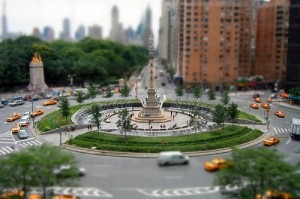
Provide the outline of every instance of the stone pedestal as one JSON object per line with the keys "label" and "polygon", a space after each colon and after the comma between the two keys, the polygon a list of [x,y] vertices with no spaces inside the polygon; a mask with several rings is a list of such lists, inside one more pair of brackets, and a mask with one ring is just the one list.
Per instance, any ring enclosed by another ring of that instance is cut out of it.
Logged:
{"label": "stone pedestal", "polygon": [[49,88],[48,87],[45,82],[44,77],[44,66],[42,61],[40,57],[37,57],[36,53],[34,57],[30,63],[30,82],[27,87],[28,90],[31,91],[44,91]]}

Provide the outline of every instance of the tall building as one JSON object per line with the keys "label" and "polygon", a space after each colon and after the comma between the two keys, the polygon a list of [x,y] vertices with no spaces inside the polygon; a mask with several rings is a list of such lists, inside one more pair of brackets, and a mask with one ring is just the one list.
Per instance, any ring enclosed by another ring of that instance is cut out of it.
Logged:
{"label": "tall building", "polygon": [[119,21],[119,12],[117,7],[115,6],[113,6],[111,16],[111,25],[110,36],[110,40],[118,42],[122,42],[123,33],[122,26]]}
{"label": "tall building", "polygon": [[102,29],[101,27],[97,25],[94,25],[88,28],[88,36],[94,39],[102,39]]}
{"label": "tall building", "polygon": [[146,14],[144,20],[144,31],[142,36],[143,44],[146,47],[148,47],[149,43],[149,39],[152,34],[153,36],[152,25],[152,12],[149,6],[148,6],[146,10]]}
{"label": "tall building", "polygon": [[8,37],[7,26],[6,10],[6,4],[5,0],[3,2],[3,7],[2,22],[2,39],[6,39]]}
{"label": "tall building", "polygon": [[[182,79],[184,85],[188,88],[198,84],[209,84],[213,86],[220,86],[221,89],[224,84],[235,84],[237,77],[250,77],[252,57],[251,59],[252,19],[252,14],[253,0],[229,0],[225,1],[215,0],[207,0],[203,1],[195,0],[186,0],[184,1],[174,1],[172,4],[171,19],[171,31],[170,35],[171,41],[170,49],[178,48],[178,53],[171,51],[170,56],[170,62],[176,65],[175,76]],[[176,45],[173,41],[177,41]]]}
{"label": "tall building", "polygon": [[66,17],[63,21],[63,30],[60,34],[60,39],[68,41],[72,40],[71,39],[71,27],[70,20],[67,18]]}
{"label": "tall building", "polygon": [[53,28],[48,26],[46,26],[45,28],[44,26],[44,31],[42,36],[44,40],[52,42],[50,41],[54,41],[55,37],[55,33]]}
{"label": "tall building", "polygon": [[256,58],[255,75],[261,75],[265,77],[265,81],[271,83],[276,81],[280,81],[285,78],[286,72],[286,66],[288,34],[289,10],[289,0],[272,0],[269,2],[267,2],[262,6],[258,8],[257,23],[256,50]]}
{"label": "tall building", "polygon": [[170,23],[171,17],[171,0],[163,0],[162,5],[161,15],[159,33],[159,44],[158,48],[159,52],[159,55],[163,62],[164,63],[169,63],[170,59],[170,37],[171,21]]}
{"label": "tall building", "polygon": [[85,38],[85,27],[82,25],[80,25],[76,31],[75,33],[75,37],[76,41],[79,41]]}
{"label": "tall building", "polygon": [[287,49],[287,58],[286,71],[285,90],[287,91],[292,88],[298,86],[300,86],[300,13],[300,1],[298,0],[290,0],[289,15],[289,30]]}
{"label": "tall building", "polygon": [[33,29],[32,35],[36,37],[41,39],[41,33],[39,29],[39,28],[36,27],[34,28]]}

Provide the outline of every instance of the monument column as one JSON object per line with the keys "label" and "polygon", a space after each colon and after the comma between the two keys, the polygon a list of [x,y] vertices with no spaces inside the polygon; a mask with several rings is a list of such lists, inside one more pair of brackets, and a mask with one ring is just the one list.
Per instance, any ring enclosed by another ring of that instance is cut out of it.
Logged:
{"label": "monument column", "polygon": [[43,63],[41,59],[42,58],[38,56],[37,53],[34,53],[34,56],[31,61],[29,67],[30,65],[30,82],[27,88],[30,91],[43,91],[47,89],[48,89],[48,87],[45,82],[44,77],[44,68]]}

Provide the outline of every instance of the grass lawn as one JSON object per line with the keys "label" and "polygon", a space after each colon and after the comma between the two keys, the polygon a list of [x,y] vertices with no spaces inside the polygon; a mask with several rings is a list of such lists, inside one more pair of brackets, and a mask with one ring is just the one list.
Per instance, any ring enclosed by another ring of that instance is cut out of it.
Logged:
{"label": "grass lawn", "polygon": [[95,147],[100,150],[120,151],[127,152],[132,152],[155,153],[163,151],[177,150],[185,152],[190,151],[195,151],[208,150],[235,146],[252,140],[262,135],[262,132],[258,130],[253,130],[247,127],[243,127],[234,125],[229,125],[220,130],[213,131],[190,135],[166,137],[150,137],[128,136],[120,135],[116,135],[93,131],[80,135],[73,139],[67,142],[68,144],[80,147],[87,148]]}
{"label": "grass lawn", "polygon": [[257,122],[261,122],[261,120],[260,120],[255,116],[251,114],[241,111],[239,111],[238,116],[239,119],[245,119]]}

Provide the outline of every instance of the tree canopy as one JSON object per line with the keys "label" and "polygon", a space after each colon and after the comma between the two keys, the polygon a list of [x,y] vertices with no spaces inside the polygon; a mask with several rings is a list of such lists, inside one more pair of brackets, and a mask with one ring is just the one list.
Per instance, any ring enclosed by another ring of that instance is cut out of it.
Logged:
{"label": "tree canopy", "polygon": [[148,57],[147,49],[141,46],[125,45],[109,41],[87,38],[76,43],[59,40],[54,41],[50,43],[31,36],[22,36],[14,40],[10,39],[3,40],[0,44],[0,87],[26,86],[29,82],[29,65],[35,51],[42,57],[44,68],[45,80],[48,85],[69,85],[71,80],[67,78],[70,74],[74,75],[74,85],[82,84],[86,81],[93,83],[99,83],[104,84],[111,79],[115,79],[124,78],[124,74],[129,75],[134,71],[147,63]]}
{"label": "tree canopy", "polygon": [[274,150],[272,150],[262,147],[253,148],[240,150],[237,149],[233,150],[232,157],[226,160],[228,163],[233,162],[226,168],[222,169],[218,172],[215,180],[215,184],[222,186],[230,185],[232,187],[240,187],[237,190],[229,192],[223,192],[222,194],[228,198],[232,199],[236,198],[251,199],[256,198],[256,194],[264,194],[268,190],[274,190],[280,192],[287,192],[291,194],[296,198],[299,198],[298,191],[300,187],[299,180],[300,174],[296,171],[299,170],[299,165],[293,166],[283,160],[284,156]]}

